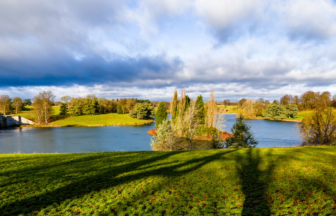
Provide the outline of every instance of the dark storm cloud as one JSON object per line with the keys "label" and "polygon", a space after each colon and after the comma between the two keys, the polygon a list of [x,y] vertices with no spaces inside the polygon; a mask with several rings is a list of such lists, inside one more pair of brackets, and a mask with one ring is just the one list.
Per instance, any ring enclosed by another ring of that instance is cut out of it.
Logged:
{"label": "dark storm cloud", "polygon": [[143,80],[143,82],[153,79],[167,79],[170,77],[183,66],[183,62],[179,58],[169,59],[163,55],[151,57],[145,57],[141,56],[133,58],[126,58],[120,57],[114,60],[107,61],[97,56],[86,57],[79,61],[69,58],[64,60],[64,56],[56,59],[42,58],[37,61],[26,60],[22,60],[10,62],[5,62],[0,60],[0,87],[19,86],[40,86],[44,85],[63,86],[69,86],[75,84],[84,85],[88,85],[112,83],[122,82],[131,83],[137,80]]}

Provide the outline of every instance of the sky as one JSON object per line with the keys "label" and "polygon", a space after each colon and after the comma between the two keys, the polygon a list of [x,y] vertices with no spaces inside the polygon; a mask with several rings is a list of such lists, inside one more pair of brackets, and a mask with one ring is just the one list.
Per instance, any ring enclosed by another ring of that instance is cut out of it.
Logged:
{"label": "sky", "polygon": [[336,2],[332,0],[159,0],[59,0],[55,1],[35,0],[0,0],[0,95],[6,94],[11,97],[32,98],[40,91],[52,90],[58,100],[63,96],[84,97],[88,94],[94,94],[98,97],[113,98],[137,98],[170,101],[175,90],[185,89],[192,99],[201,94],[207,99],[211,90],[215,90],[217,100],[229,99],[235,101],[244,98],[278,99],[285,94],[299,95],[309,90],[322,92],[330,91],[332,95],[336,94]]}

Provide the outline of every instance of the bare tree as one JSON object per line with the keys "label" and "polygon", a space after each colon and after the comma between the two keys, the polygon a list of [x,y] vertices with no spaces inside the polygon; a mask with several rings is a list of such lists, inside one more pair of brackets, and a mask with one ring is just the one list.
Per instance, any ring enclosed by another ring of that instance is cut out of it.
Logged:
{"label": "bare tree", "polygon": [[245,118],[252,118],[256,117],[256,113],[255,104],[253,100],[251,99],[248,100],[243,103],[241,113],[244,117]]}
{"label": "bare tree", "polygon": [[[37,102],[39,103],[36,105],[38,109],[42,109],[41,117],[43,118],[45,123],[47,124],[48,122],[48,120],[52,114],[53,111],[52,106],[52,102],[54,101],[55,95],[50,91],[42,91],[44,92],[40,92],[37,96],[34,97],[35,102],[33,103]],[[36,112],[41,112],[39,111],[38,111]]]}
{"label": "bare tree", "polygon": [[192,150],[193,148],[192,140],[196,134],[199,127],[199,120],[198,115],[197,117],[198,112],[197,108],[195,104],[195,101],[191,101],[191,103],[189,107],[187,109],[184,116],[184,120],[186,128],[186,132],[185,134],[186,138],[188,138],[190,144],[189,146],[189,150]]}
{"label": "bare tree", "polygon": [[215,93],[213,89],[210,94],[210,97],[208,102],[207,103],[207,108],[206,123],[208,127],[215,127],[217,122],[218,113],[217,102],[216,104]]}
{"label": "bare tree", "polygon": [[5,114],[6,116],[7,111],[10,110],[10,105],[11,101],[8,95],[0,95],[0,108],[4,116]]}
{"label": "bare tree", "polygon": [[20,110],[21,112],[22,104],[23,106],[21,98],[17,97],[16,96],[13,100],[13,102],[15,109],[17,115]]}
{"label": "bare tree", "polygon": [[61,97],[61,102],[65,103],[66,104],[67,104],[69,110],[70,108],[70,104],[72,97],[68,96],[65,96]]}

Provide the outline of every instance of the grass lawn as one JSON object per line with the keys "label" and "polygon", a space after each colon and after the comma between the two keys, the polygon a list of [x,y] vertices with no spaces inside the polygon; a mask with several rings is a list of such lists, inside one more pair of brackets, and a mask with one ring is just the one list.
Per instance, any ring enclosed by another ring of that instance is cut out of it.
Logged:
{"label": "grass lawn", "polygon": [[49,124],[49,125],[54,126],[103,126],[122,125],[137,125],[147,124],[153,121],[151,120],[140,120],[133,118],[132,118],[127,114],[118,114],[114,113],[112,114],[88,115],[69,117],[67,117],[63,119],[55,121]]}
{"label": "grass lawn", "polygon": [[308,110],[306,111],[300,111],[298,115],[298,118],[290,118],[290,120],[297,120],[302,121],[305,116],[308,116],[312,114],[314,112],[312,110]]}
{"label": "grass lawn", "polygon": [[336,147],[298,147],[296,148],[284,148],[229,150],[217,150],[178,152],[123,152],[67,154],[22,154],[0,155],[1,172],[0,179],[0,209],[1,215],[92,215],[224,215],[228,214],[259,215],[289,215],[336,215]]}
{"label": "grass lawn", "polygon": [[[220,113],[236,113],[238,112],[237,107],[238,106],[227,106],[226,109],[228,111],[224,112],[224,111]],[[223,105],[217,105],[218,109],[220,110],[224,110],[225,108],[225,106]]]}

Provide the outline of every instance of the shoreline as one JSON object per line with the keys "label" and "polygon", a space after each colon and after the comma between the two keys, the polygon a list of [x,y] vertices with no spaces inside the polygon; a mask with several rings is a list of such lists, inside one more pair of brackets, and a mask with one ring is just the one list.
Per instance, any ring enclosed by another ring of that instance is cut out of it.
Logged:
{"label": "shoreline", "polygon": [[123,123],[107,124],[101,125],[102,124],[84,125],[79,124],[73,125],[58,125],[54,124],[42,125],[38,124],[30,125],[20,125],[20,127],[29,127],[34,128],[32,127],[38,128],[42,128],[59,127],[101,127],[118,126],[141,126],[153,124],[156,121],[152,120],[151,121],[139,123],[131,123],[127,124]]}
{"label": "shoreline", "polygon": [[[279,121],[292,122],[302,122],[302,120],[296,120],[288,119],[284,119]],[[252,118],[250,119],[257,120],[264,120],[273,121],[277,121],[275,120],[265,119],[258,117],[254,117],[256,118]],[[239,113],[219,113],[221,114],[228,115],[232,115],[230,114],[234,115],[236,115]]]}

